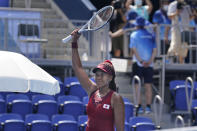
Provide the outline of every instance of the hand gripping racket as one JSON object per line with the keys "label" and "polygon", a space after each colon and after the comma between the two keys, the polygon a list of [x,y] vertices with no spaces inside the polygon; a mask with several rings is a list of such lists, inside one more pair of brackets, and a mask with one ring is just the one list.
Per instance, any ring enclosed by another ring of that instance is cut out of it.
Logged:
{"label": "hand gripping racket", "polygon": [[[94,14],[90,20],[77,32],[81,33],[87,31],[95,31],[101,28],[107,24],[110,20],[113,14],[114,10],[115,9],[111,6],[106,6],[104,7]],[[63,39],[62,40],[63,43],[66,43],[73,37],[70,35],[68,36]]]}

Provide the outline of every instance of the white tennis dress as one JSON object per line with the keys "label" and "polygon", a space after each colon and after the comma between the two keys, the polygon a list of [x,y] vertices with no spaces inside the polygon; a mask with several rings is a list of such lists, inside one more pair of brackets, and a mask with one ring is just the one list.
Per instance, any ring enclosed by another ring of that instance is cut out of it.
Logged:
{"label": "white tennis dress", "polygon": [[[188,51],[187,47],[187,43],[184,42],[183,44],[181,41],[181,29],[183,29],[180,24],[183,24],[184,24],[182,20],[181,23],[180,23],[179,22],[179,16],[177,15],[172,19],[171,23],[172,21],[171,34],[171,40],[170,47],[168,51],[168,55],[173,56],[179,56],[186,57]],[[177,11],[177,1],[175,1],[171,3],[170,4],[168,8],[168,13],[167,11],[168,16],[173,16]]]}
{"label": "white tennis dress", "polygon": [[178,16],[174,16],[176,17],[172,20],[171,37],[171,40],[170,47],[168,51],[168,55],[172,56],[176,55],[174,56],[179,56],[186,57],[188,49],[187,48],[187,44],[186,42],[182,43],[181,40],[181,34],[180,27],[178,19]]}

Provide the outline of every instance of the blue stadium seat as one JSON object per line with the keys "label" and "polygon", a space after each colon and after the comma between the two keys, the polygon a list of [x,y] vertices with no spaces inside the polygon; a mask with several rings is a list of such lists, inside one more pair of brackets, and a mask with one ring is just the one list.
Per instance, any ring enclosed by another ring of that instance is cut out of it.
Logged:
{"label": "blue stadium seat", "polygon": [[64,79],[64,86],[66,87],[70,87],[70,84],[74,82],[79,84],[79,82],[77,78],[78,77],[67,77],[65,78]]}
{"label": "blue stadium seat", "polygon": [[63,105],[64,107],[63,103],[66,101],[80,101],[80,98],[76,96],[66,95],[62,95],[64,96],[59,96],[57,100],[58,102],[59,109],[59,113],[63,113]]}
{"label": "blue stadium seat", "polygon": [[88,116],[86,115],[80,115],[78,118],[78,125],[79,131],[85,131],[87,124]]}
{"label": "blue stadium seat", "polygon": [[[175,111],[183,111],[187,110],[186,96],[185,89],[185,81],[181,80],[174,80],[170,82],[170,90],[172,98],[172,109]],[[188,87],[188,91],[189,95],[190,98],[191,87],[189,83]],[[194,98],[195,93],[195,89],[194,91],[193,98]]]}
{"label": "blue stadium seat", "polygon": [[77,78],[78,77],[65,77],[64,80],[64,85],[65,89],[64,87],[65,91],[65,94],[68,95],[69,93],[69,88],[71,83],[74,83],[79,84],[79,82]]}
{"label": "blue stadium seat", "polygon": [[13,94],[10,92],[0,92],[0,94],[3,98],[5,101],[8,94]]}
{"label": "blue stadium seat", "polygon": [[124,102],[125,106],[125,121],[128,122],[130,117],[133,117],[133,115],[134,111],[133,113],[134,105],[133,104],[128,102]]}
{"label": "blue stadium seat", "polygon": [[[80,97],[80,98],[82,102],[83,97],[88,95],[84,89],[83,89],[78,80],[76,77],[66,77],[64,80],[64,84],[68,91],[68,94],[71,95],[77,96]],[[92,81],[95,82],[94,78],[91,78]]]}
{"label": "blue stadium seat", "polygon": [[75,118],[76,119],[77,119],[79,115],[83,115],[84,113],[84,108],[83,104],[79,99],[78,101],[78,97],[74,96],[60,96],[62,97],[58,97],[58,104],[60,108],[59,109],[60,113],[73,115]]}
{"label": "blue stadium seat", "polygon": [[81,102],[84,96],[88,96],[88,94],[86,92],[79,83],[72,82],[70,85],[69,90],[69,95],[77,96],[80,98]]}
{"label": "blue stadium seat", "polygon": [[32,101],[34,108],[34,113],[44,114],[48,116],[50,119],[51,117],[51,116],[58,113],[58,105],[53,96],[45,95],[36,95],[32,96]]}
{"label": "blue stadium seat", "polygon": [[68,115],[64,114],[65,115],[61,114],[61,115],[59,114],[55,114],[57,115],[53,115],[52,118],[52,124],[54,128],[52,128],[56,131],[78,131],[77,125],[77,121],[75,119],[72,115]]}
{"label": "blue stadium seat", "polygon": [[0,113],[5,113],[6,111],[6,104],[4,99],[2,95],[0,95]]}
{"label": "blue stadium seat", "polygon": [[172,96],[174,96],[174,90],[173,92],[174,88],[176,88],[177,85],[185,85],[185,80],[173,80],[171,81],[170,81],[169,85],[170,91]]}
{"label": "blue stadium seat", "polygon": [[48,116],[43,114],[28,114],[27,116],[26,114],[25,123],[27,127],[27,130],[30,131],[52,131],[52,128],[51,121],[50,121]]}
{"label": "blue stadium seat", "polygon": [[63,103],[65,101],[70,101],[68,100],[76,101],[80,101],[80,98],[76,96],[68,95],[63,95],[58,97],[58,102]]}
{"label": "blue stadium seat", "polygon": [[[174,110],[178,110],[185,111],[187,110],[187,105],[186,98],[185,85],[179,85],[181,86],[176,86],[176,88],[174,88]],[[189,97],[190,99],[191,87],[192,86],[188,86],[188,89]]]}
{"label": "blue stadium seat", "polygon": [[129,123],[131,131],[144,131],[155,130],[155,125],[150,118],[144,117],[131,117],[129,121]]}
{"label": "blue stadium seat", "polygon": [[123,97],[123,101],[126,102],[131,103],[131,101],[127,98]]}
{"label": "blue stadium seat", "polygon": [[59,82],[60,88],[60,93],[59,93],[55,96],[64,95],[65,95],[65,88],[63,83],[60,78],[61,77],[56,76],[52,76]]}
{"label": "blue stadium seat", "polygon": [[24,120],[23,122],[22,116],[18,115],[20,114],[16,114],[12,113],[8,114],[4,113],[6,114],[0,114],[0,124],[1,122],[0,126],[0,130],[3,131],[24,131],[26,130]]}
{"label": "blue stadium seat", "polygon": [[24,119],[25,117],[25,115],[31,113],[32,113],[32,104],[28,96],[23,94],[8,94],[6,99],[7,107],[7,112],[15,113],[20,114]]}

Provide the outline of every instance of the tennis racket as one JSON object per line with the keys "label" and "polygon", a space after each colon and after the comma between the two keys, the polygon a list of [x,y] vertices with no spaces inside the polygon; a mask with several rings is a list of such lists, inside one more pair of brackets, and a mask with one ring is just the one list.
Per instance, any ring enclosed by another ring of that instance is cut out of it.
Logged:
{"label": "tennis racket", "polygon": [[[101,28],[107,24],[110,20],[113,14],[114,10],[115,9],[111,6],[106,6],[104,7],[94,14],[90,20],[77,32],[82,33],[88,31],[95,31]],[[67,37],[62,39],[63,44],[64,43],[66,43],[73,37],[70,35],[68,36]]]}

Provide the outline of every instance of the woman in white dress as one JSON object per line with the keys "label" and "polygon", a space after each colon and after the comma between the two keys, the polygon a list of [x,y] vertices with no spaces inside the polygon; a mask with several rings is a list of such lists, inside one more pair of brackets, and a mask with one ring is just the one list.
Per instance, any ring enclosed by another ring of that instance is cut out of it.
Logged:
{"label": "woman in white dress", "polygon": [[177,1],[172,2],[169,6],[168,11],[168,15],[171,20],[172,24],[171,33],[171,40],[170,47],[168,51],[168,55],[171,56],[178,56],[179,63],[184,63],[184,60],[187,55],[188,50],[187,45],[187,43],[186,42],[182,42],[181,39],[181,32],[180,28],[181,28],[179,24],[179,17],[181,10],[182,9],[177,9]]}

